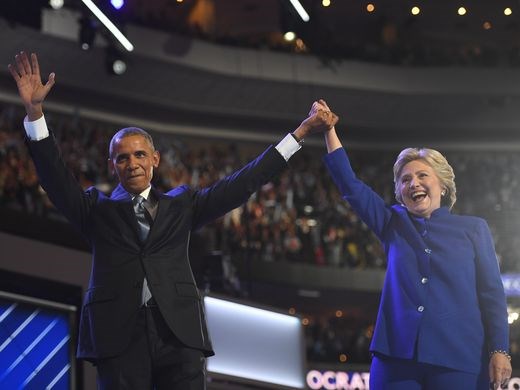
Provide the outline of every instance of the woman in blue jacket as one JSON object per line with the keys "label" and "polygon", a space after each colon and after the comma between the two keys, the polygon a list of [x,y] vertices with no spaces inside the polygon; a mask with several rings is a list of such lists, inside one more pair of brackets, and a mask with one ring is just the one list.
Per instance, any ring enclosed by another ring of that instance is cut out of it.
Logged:
{"label": "woman in blue jacket", "polygon": [[[389,261],[374,333],[370,348],[373,355],[370,379],[371,390],[388,389],[402,390],[429,389],[487,389],[506,384],[511,374],[510,357],[508,353],[508,329],[506,301],[491,234],[485,220],[476,217],[453,215],[450,211],[456,200],[456,191],[453,169],[439,152],[431,149],[407,148],[400,153],[394,166],[395,194],[398,204],[390,206],[368,186],[357,178],[351,167],[346,153],[333,128],[325,134],[328,152],[325,162],[343,197],[380,239]],[[329,110],[325,102],[320,100],[321,109]]]}

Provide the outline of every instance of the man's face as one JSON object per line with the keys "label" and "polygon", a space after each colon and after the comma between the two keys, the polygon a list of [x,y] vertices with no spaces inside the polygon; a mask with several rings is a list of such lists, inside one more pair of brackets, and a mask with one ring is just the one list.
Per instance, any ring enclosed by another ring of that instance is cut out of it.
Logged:
{"label": "man's face", "polygon": [[160,158],[159,152],[153,150],[151,145],[146,138],[140,135],[132,135],[116,139],[109,161],[109,167],[112,172],[117,175],[120,182],[127,192],[134,194],[139,194],[149,186],[153,176],[153,169],[158,167]]}

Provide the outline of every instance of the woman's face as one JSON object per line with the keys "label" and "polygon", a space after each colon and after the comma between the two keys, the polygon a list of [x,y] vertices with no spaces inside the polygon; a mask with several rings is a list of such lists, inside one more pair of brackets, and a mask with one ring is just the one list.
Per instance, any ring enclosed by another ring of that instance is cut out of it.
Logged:
{"label": "woman's face", "polygon": [[403,203],[410,213],[428,219],[433,211],[441,207],[441,194],[444,190],[438,177],[432,167],[422,160],[413,160],[405,165],[402,170],[399,180],[399,190]]}

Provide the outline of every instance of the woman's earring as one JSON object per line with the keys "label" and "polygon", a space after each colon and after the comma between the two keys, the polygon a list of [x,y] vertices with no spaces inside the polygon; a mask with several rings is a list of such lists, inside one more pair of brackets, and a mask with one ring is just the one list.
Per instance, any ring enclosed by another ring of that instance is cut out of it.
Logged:
{"label": "woman's earring", "polygon": [[446,191],[444,189],[441,193],[442,196],[445,196],[446,195]]}

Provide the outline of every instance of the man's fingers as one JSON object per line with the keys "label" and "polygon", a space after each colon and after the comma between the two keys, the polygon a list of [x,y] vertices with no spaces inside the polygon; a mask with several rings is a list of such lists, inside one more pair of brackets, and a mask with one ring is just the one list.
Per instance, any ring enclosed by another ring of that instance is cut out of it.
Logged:
{"label": "man's fingers", "polygon": [[44,86],[46,93],[47,94],[53,86],[55,83],[55,73],[53,72],[54,73],[50,73],[49,76],[47,83]]}
{"label": "man's fingers", "polygon": [[30,63],[27,55],[25,52],[21,52],[21,62],[24,68],[26,74],[31,75],[32,73],[32,71]]}
{"label": "man's fingers", "polygon": [[19,54],[15,56],[15,59],[17,70],[20,76],[24,76],[26,74],[25,69],[22,62],[22,58]]}
{"label": "man's fingers", "polygon": [[32,52],[31,57],[32,73],[35,75],[40,76],[39,64],[38,61],[37,57],[35,53],[33,53]]}
{"label": "man's fingers", "polygon": [[10,72],[12,76],[15,80],[17,83],[20,79],[20,76],[14,66],[10,64],[8,64],[8,69]]}

